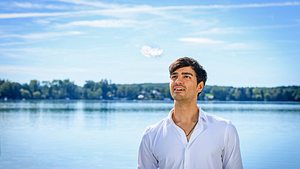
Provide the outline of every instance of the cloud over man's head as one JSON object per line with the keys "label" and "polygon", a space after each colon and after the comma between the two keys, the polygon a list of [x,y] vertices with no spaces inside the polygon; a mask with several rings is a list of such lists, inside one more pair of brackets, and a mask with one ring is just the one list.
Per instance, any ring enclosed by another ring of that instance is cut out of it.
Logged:
{"label": "cloud over man's head", "polygon": [[142,50],[140,50],[143,55],[147,57],[158,57],[162,55],[163,53],[163,49],[159,48],[154,48],[150,46],[146,45],[145,45],[140,49]]}

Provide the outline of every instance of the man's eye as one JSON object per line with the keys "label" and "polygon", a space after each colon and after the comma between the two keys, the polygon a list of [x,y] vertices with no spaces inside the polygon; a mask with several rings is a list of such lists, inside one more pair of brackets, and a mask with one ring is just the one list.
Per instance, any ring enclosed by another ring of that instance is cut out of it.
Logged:
{"label": "man's eye", "polygon": [[183,77],[185,78],[189,78],[190,80],[191,77],[187,75]]}
{"label": "man's eye", "polygon": [[171,76],[171,79],[176,79],[178,77],[176,76]]}

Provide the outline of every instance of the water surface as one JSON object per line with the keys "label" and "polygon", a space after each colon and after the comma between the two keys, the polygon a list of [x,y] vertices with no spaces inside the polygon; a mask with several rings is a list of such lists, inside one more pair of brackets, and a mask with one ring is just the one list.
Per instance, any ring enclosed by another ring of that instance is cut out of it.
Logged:
{"label": "water surface", "polygon": [[[75,169],[90,168],[113,169],[129,169],[136,168],[138,147],[141,136],[146,126],[157,122],[162,118],[166,117],[173,104],[169,102],[110,102],[88,101],[12,101],[10,102],[0,102],[0,168],[19,169],[29,168],[34,169]],[[295,169],[300,168],[300,129],[300,103],[256,102],[200,102],[199,104],[206,112],[218,115],[231,120],[236,126],[240,136],[242,156],[245,168],[254,169],[280,169],[284,168]]]}

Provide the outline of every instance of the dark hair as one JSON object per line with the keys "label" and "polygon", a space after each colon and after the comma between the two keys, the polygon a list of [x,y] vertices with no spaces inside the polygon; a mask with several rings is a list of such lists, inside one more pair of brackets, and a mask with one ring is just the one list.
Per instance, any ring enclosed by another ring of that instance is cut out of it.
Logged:
{"label": "dark hair", "polygon": [[199,84],[202,80],[204,84],[205,85],[207,78],[207,74],[203,67],[194,59],[189,57],[181,57],[183,58],[179,58],[172,63],[169,67],[169,71],[170,75],[176,71],[176,70],[180,68],[185,67],[191,66],[191,68],[195,71],[197,80],[197,84]]}

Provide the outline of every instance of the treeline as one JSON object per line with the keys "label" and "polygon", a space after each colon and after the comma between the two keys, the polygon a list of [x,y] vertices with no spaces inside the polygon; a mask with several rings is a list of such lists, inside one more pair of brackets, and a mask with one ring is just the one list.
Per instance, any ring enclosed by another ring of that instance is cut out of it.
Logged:
{"label": "treeline", "polygon": [[[105,79],[98,82],[88,81],[82,86],[77,85],[68,79],[65,80],[41,81],[36,80],[32,80],[28,83],[22,84],[5,80],[0,80],[0,99],[4,100],[11,99],[86,99],[109,100],[168,100],[172,99],[169,90],[169,85],[166,83],[154,83],[132,84],[115,84]],[[232,101],[300,101],[300,86],[276,87],[269,88],[255,87],[243,87],[239,88],[219,86],[205,86],[204,90],[199,97],[199,100],[209,100]]]}

